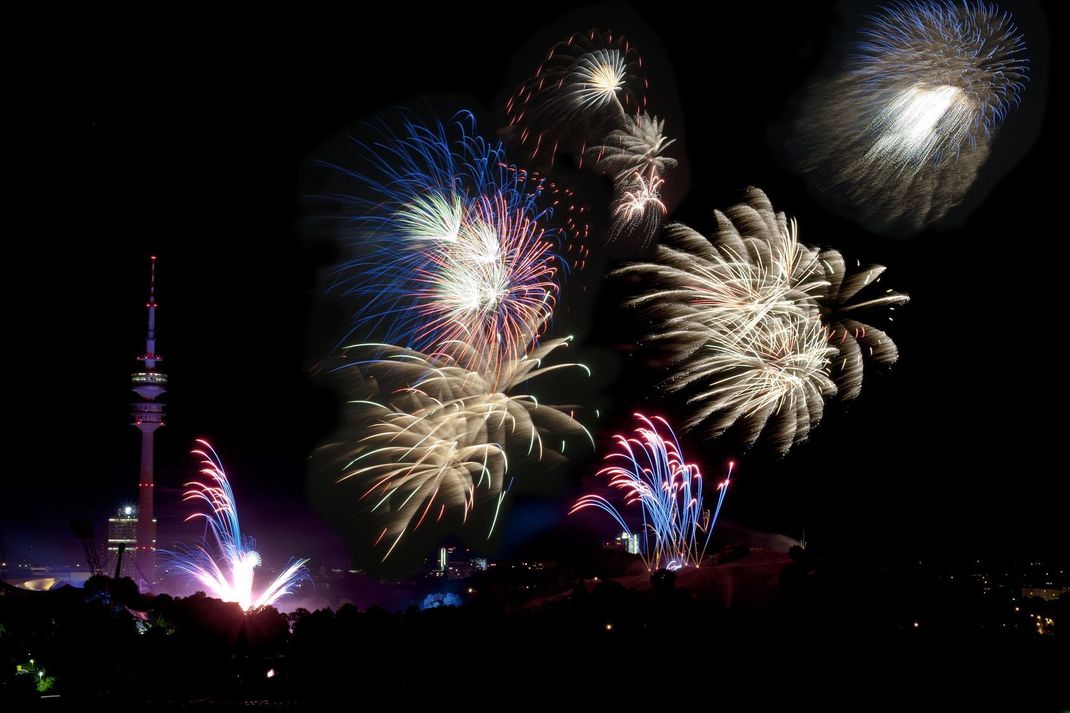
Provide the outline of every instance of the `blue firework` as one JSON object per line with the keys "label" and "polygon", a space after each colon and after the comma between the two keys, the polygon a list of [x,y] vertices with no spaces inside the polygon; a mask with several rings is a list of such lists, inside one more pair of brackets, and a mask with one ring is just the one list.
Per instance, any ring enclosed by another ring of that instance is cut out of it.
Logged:
{"label": "blue firework", "polygon": [[1024,39],[1009,14],[981,0],[933,0],[922,2],[892,2],[865,19],[841,73],[814,85],[795,124],[796,141],[791,142],[800,168],[831,204],[879,232],[910,235],[943,218],[952,207],[960,204],[990,154],[990,145],[1010,111],[1020,105],[1030,69]]}
{"label": "blue firework", "polygon": [[[721,510],[731,480],[734,463],[730,463],[726,478],[717,485],[717,502],[712,513],[703,507],[703,481],[699,466],[686,462],[681,447],[670,425],[661,417],[649,418],[640,413],[635,413],[641,424],[630,435],[616,434],[615,439],[617,448],[605,457],[606,466],[596,474],[608,478],[610,487],[622,493],[625,506],[640,506],[640,552],[649,570],[664,569],[673,570],[701,564]],[[597,494],[587,494],[579,499],[570,510],[570,514],[591,508],[607,512],[626,532],[632,530],[629,520],[609,499]]]}
{"label": "blue firework", "polygon": [[[395,129],[382,122],[368,128],[373,140],[352,140],[354,168],[337,161],[319,163],[346,180],[343,189],[321,197],[335,207],[335,235],[345,245],[346,257],[332,272],[329,290],[353,299],[354,307],[350,327],[342,341],[378,339],[429,354],[479,354],[479,363],[464,365],[476,371],[494,370],[503,362],[518,357],[540,332],[552,314],[562,275],[569,266],[560,253],[566,233],[551,222],[555,206],[545,205],[543,180],[508,162],[502,145],[480,138],[471,112],[459,112],[448,122],[423,123],[405,114]],[[476,352],[459,348],[478,345]]]}
{"label": "blue firework", "polygon": [[1028,75],[1028,61],[1024,39],[1009,14],[989,3],[967,0],[957,3],[944,0],[933,2],[895,2],[883,8],[870,18],[856,47],[857,74],[882,89],[901,91],[906,85],[927,88],[947,87],[959,91],[961,101],[969,106],[969,120],[987,135],[1002,123],[1010,109],[1019,105]]}

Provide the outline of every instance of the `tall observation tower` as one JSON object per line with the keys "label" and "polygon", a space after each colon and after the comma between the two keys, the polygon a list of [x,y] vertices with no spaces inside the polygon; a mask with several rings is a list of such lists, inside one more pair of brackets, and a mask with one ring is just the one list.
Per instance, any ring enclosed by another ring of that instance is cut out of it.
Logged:
{"label": "tall observation tower", "polygon": [[156,351],[155,315],[157,305],[155,297],[155,276],[156,256],[151,258],[150,289],[148,305],[148,321],[145,353],[137,358],[143,364],[143,368],[131,376],[132,389],[141,399],[132,404],[133,425],[141,431],[142,436],[136,534],[136,548],[134,553],[136,569],[132,574],[143,579],[151,586],[155,581],[156,521],[153,510],[154,488],[153,448],[155,431],[164,425],[165,405],[157,400],[166,390],[167,376],[156,369],[156,364],[163,359]]}

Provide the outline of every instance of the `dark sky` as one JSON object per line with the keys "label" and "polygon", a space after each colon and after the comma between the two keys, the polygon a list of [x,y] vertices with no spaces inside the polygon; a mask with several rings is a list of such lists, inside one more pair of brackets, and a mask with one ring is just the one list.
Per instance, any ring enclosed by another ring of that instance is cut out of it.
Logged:
{"label": "dark sky", "polygon": [[[330,138],[376,110],[418,98],[460,93],[490,118],[523,72],[510,61],[596,23],[645,39],[655,113],[667,114],[690,172],[690,190],[675,216],[702,231],[711,228],[713,208],[726,208],[748,184],[766,189],[776,208],[798,217],[804,242],[836,246],[849,257],[889,266],[883,283],[913,296],[891,327],[903,357],[890,372],[868,374],[861,398],[847,406],[833,402],[809,441],[781,460],[759,452],[744,457],[724,515],[749,527],[798,536],[804,526],[811,541],[845,553],[874,550],[892,557],[1046,557],[1064,555],[1070,536],[1061,462],[1063,380],[1057,358],[1059,329],[1048,313],[1060,280],[1062,229],[1052,122],[1046,115],[1047,43],[1044,12],[1026,3],[1017,16],[1034,50],[1033,81],[1001,135],[973,211],[958,228],[901,241],[875,236],[822,210],[798,179],[777,165],[768,136],[802,82],[816,66],[838,15],[826,4],[749,4],[696,17],[689,4],[597,7],[562,23],[553,4],[531,5],[520,20],[510,11],[415,10],[401,3],[380,8],[374,22],[355,13],[263,16],[247,22],[157,18],[135,32],[102,21],[75,28],[28,27],[18,42],[22,55],[14,148],[20,198],[8,207],[19,227],[8,230],[8,351],[23,355],[9,366],[10,450],[0,509],[8,559],[78,559],[66,522],[77,515],[100,524],[112,508],[135,495],[138,433],[128,425],[128,377],[142,348],[148,255],[159,254],[159,348],[171,380],[169,425],[158,434],[158,484],[165,505],[192,471],[187,453],[196,435],[215,441],[231,473],[246,527],[271,555],[307,554],[342,561],[346,546],[307,504],[305,459],[334,424],[334,396],[312,384],[307,372],[326,336],[308,325],[326,252],[306,246],[299,236],[301,164]],[[558,326],[574,333],[600,372],[585,389],[606,410],[602,426],[623,422],[633,408],[674,413],[654,396],[652,372],[614,347],[628,340],[628,319],[595,263],[564,296],[570,303]],[[553,521],[593,468],[588,462],[564,473],[555,497],[518,505],[512,540],[519,541]],[[735,452],[731,442],[684,444],[711,472]],[[183,509],[161,507],[161,529],[181,534]]]}

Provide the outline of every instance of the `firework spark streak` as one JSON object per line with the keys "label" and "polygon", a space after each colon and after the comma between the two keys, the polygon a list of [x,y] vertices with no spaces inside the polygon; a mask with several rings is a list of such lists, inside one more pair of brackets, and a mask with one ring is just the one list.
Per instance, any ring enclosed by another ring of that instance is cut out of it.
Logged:
{"label": "firework spark streak", "polygon": [[[605,458],[607,465],[596,474],[606,477],[611,488],[621,491],[626,509],[638,504],[641,514],[641,554],[648,570],[667,569],[671,570],[700,565],[717,521],[731,479],[734,463],[730,463],[727,476],[717,487],[718,497],[714,512],[703,509],[703,486],[701,473],[697,465],[687,463],[675,434],[665,419],[659,417],[649,418],[637,412],[635,417],[643,423],[629,436],[615,435],[616,449]],[[589,494],[580,498],[571,509],[569,515],[592,507],[607,512],[627,532],[633,529],[624,514],[604,496]]]}
{"label": "firework spark streak", "polygon": [[[397,132],[382,126],[374,142],[353,144],[362,167],[358,170],[335,164],[322,164],[349,182],[346,190],[316,198],[339,212],[332,225],[354,256],[335,269],[332,289],[358,303],[347,338],[380,339],[434,355],[449,354],[455,343],[480,343],[485,348],[466,352],[468,368],[494,374],[502,364],[521,357],[552,313],[563,273],[569,266],[559,252],[566,237],[564,231],[553,226],[554,208],[543,207],[543,181],[507,162],[503,148],[477,137],[472,116],[464,111],[447,124],[424,125],[405,117]],[[570,208],[557,205],[568,217]]]}
{"label": "firework spark streak", "polygon": [[506,104],[508,125],[531,160],[552,165],[560,149],[564,148],[581,158],[588,136],[603,136],[629,115],[645,108],[647,82],[641,75],[641,58],[625,37],[593,29],[587,32],[574,34],[552,48],[533,76],[524,82]]}
{"label": "firework spark streak", "polygon": [[503,196],[499,194],[491,198],[483,196],[469,208],[456,238],[430,251],[429,266],[418,273],[417,278],[421,285],[416,294],[423,305],[423,321],[417,336],[433,335],[433,353],[455,352],[455,344],[481,344],[484,348],[464,352],[469,367],[498,373],[502,364],[517,358],[535,337],[538,328],[551,314],[557,291],[555,258],[541,228],[521,210],[512,210]]}
{"label": "firework spark streak", "polygon": [[747,446],[762,438],[777,452],[785,453],[804,439],[823,414],[825,399],[835,394],[846,401],[860,393],[864,361],[891,364],[899,357],[894,343],[883,331],[857,320],[858,313],[871,309],[892,309],[910,298],[892,291],[855,303],[854,297],[879,278],[884,268],[875,265],[850,275],[838,250],[818,250],[798,243],[796,222],[774,211],[764,192],[751,188],[745,202],[716,215],[719,230],[711,240],[680,224],[668,225],[653,262],[632,263],[613,272],[616,277],[631,278],[652,286],[628,301],[656,326],[648,340],[664,348],[675,368],[663,385],[668,391],[687,393],[692,412],[685,425],[689,430],[703,425],[713,437],[738,423]]}
{"label": "firework spark streak", "polygon": [[[590,433],[565,410],[573,407],[541,404],[534,395],[518,391],[525,382],[563,368],[587,368],[577,364],[544,365],[547,355],[567,345],[570,339],[548,340],[520,358],[506,363],[493,381],[484,374],[467,370],[461,364],[467,362],[463,349],[454,357],[430,356],[389,345],[356,345],[346,350],[350,359],[335,370],[355,383],[347,391],[371,391],[373,399],[354,400],[353,436],[321,449],[336,466],[336,483],[360,482],[360,499],[370,503],[370,512],[379,514],[386,524],[377,534],[377,543],[386,546],[384,560],[392,553],[406,532],[418,530],[425,522],[439,522],[456,508],[463,525],[479,500],[492,502],[495,510],[488,537],[493,533],[498,511],[509,488],[505,480],[510,458],[533,458],[549,463],[563,459],[562,453],[567,439],[580,436],[594,445]],[[361,352],[372,354],[369,358],[358,358]]]}
{"label": "firework spark streak", "polygon": [[187,483],[183,500],[202,504],[204,510],[188,517],[187,521],[202,519],[206,522],[208,535],[205,543],[168,554],[177,570],[205,588],[207,593],[224,601],[238,603],[245,612],[274,604],[278,599],[292,593],[294,586],[308,576],[305,567],[307,559],[291,560],[284,571],[260,592],[254,592],[255,569],[263,563],[253,540],[241,533],[236,501],[227,476],[218,456],[207,441],[197,440],[205,450],[194,450],[193,454],[201,458],[201,474],[205,480]]}
{"label": "firework spark streak", "polygon": [[441,522],[448,506],[460,505],[463,510],[462,521],[466,521],[475,504],[477,488],[484,487],[492,496],[503,492],[503,479],[508,465],[503,446],[487,440],[486,417],[497,415],[470,410],[440,408],[433,400],[419,398],[413,393],[407,404],[374,404],[378,411],[371,426],[359,441],[362,452],[347,463],[338,482],[353,478],[370,483],[361,497],[372,499],[371,513],[381,512],[390,520],[376,541],[377,546],[388,533],[391,537],[383,559],[389,557],[409,526],[416,531],[430,514],[433,521]]}
{"label": "firework spark streak", "polygon": [[663,133],[664,122],[644,113],[625,118],[622,128],[614,129],[607,134],[602,144],[588,147],[584,156],[594,163],[596,171],[613,177],[616,182],[630,179],[633,174],[638,173],[649,181],[678,165],[676,159],[664,155],[666,150],[675,140],[666,138]]}
{"label": "firework spark streak", "polygon": [[647,80],[641,75],[642,63],[636,51],[625,38],[596,30],[574,35],[553,47],[534,75],[520,87],[505,106],[511,135],[533,160],[552,167],[560,151],[574,156],[582,169],[586,161],[596,172],[614,178],[614,194],[605,242],[618,256],[645,250],[655,241],[667,209],[659,196],[665,172],[678,164],[665,152],[674,141],[663,134],[664,122],[646,113]]}
{"label": "firework spark streak", "polygon": [[607,245],[624,242],[637,246],[639,250],[645,250],[652,244],[660,231],[666,208],[660,197],[660,190],[664,181],[654,173],[649,177],[636,170],[628,181],[615,183],[615,199],[612,205],[612,220],[608,234]]}
{"label": "firework spark streak", "polygon": [[799,167],[832,201],[876,229],[891,232],[915,232],[941,218],[960,201],[989,154],[989,146],[1009,111],[1019,104],[1028,72],[1024,41],[1008,14],[978,0],[890,3],[869,18],[842,74],[815,86],[805,102],[795,127]]}

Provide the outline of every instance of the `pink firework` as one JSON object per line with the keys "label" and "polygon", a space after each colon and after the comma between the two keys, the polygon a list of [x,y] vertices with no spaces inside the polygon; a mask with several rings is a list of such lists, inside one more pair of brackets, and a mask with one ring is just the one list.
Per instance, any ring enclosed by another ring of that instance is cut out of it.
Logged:
{"label": "pink firework", "polygon": [[225,471],[217,454],[208,441],[196,440],[205,450],[194,450],[193,454],[201,458],[200,474],[205,480],[189,482],[183,500],[201,503],[203,510],[190,515],[186,520],[205,519],[207,533],[203,544],[185,548],[169,555],[175,567],[205,589],[206,593],[225,601],[238,603],[245,612],[274,604],[278,599],[291,593],[295,585],[308,574],[305,569],[306,559],[293,560],[264,590],[254,592],[255,569],[263,563],[253,540],[241,533],[235,498]]}
{"label": "pink firework", "polygon": [[[650,418],[636,412],[634,416],[642,423],[629,435],[617,434],[615,438],[617,448],[605,458],[607,465],[596,474],[606,477],[611,488],[621,492],[626,512],[638,508],[640,515],[640,552],[649,570],[665,569],[674,570],[689,566],[700,566],[722,506],[735,464],[731,462],[725,479],[717,485],[718,499],[713,512],[703,508],[703,490],[702,475],[697,465],[686,462],[680,445],[672,429],[663,417]],[[632,526],[622,512],[605,497],[595,494],[588,494],[579,499],[570,511],[570,515],[588,508],[595,508],[606,512],[626,531],[631,532]]]}

